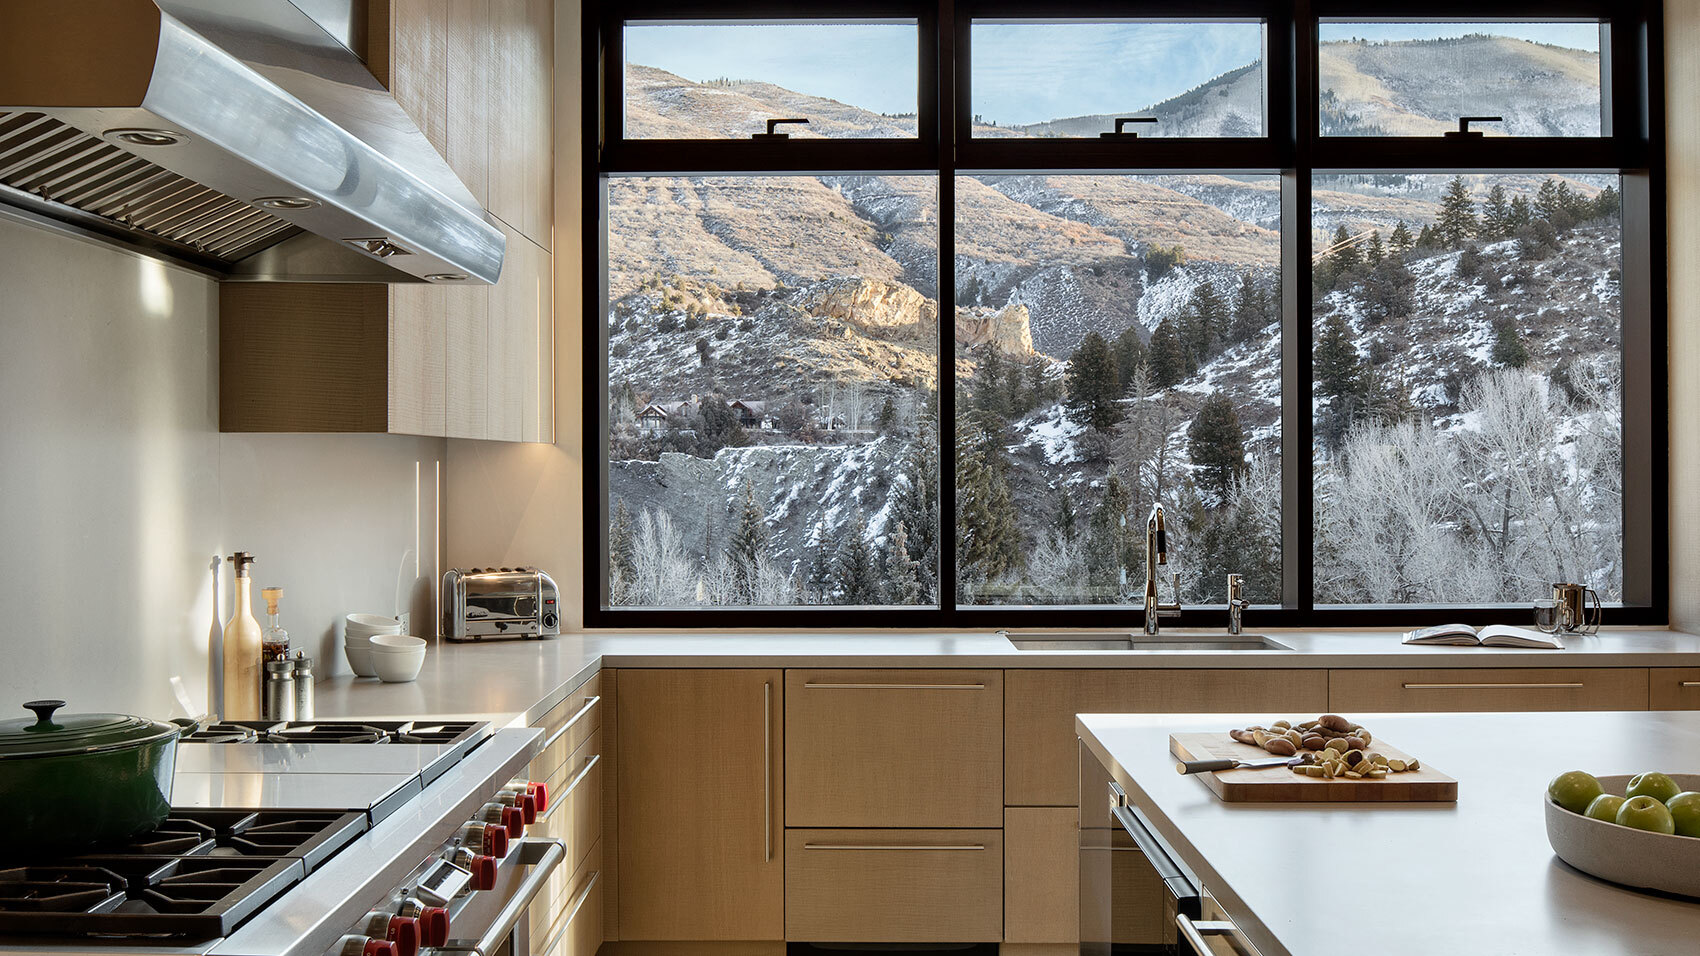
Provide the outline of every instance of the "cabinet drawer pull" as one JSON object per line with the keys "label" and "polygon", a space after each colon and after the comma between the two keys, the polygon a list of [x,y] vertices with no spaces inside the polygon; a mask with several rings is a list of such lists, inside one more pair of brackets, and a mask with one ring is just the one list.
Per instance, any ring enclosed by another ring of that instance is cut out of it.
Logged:
{"label": "cabinet drawer pull", "polygon": [[556,731],[548,737],[543,746],[545,751],[556,742],[597,704],[600,700],[600,695],[587,698],[583,706]]}
{"label": "cabinet drawer pull", "polygon": [[1232,935],[1237,930],[1232,923],[1224,921],[1195,921],[1183,913],[1176,915],[1175,921],[1183,937],[1197,956],[1210,956],[1212,951],[1205,939],[1204,935]]}
{"label": "cabinet drawer pull", "polygon": [[1700,688],[1700,681],[1685,681],[1680,682],[1679,686],[1685,688]]}
{"label": "cabinet drawer pull", "polygon": [[772,770],[771,756],[772,724],[771,683],[764,681],[763,778],[763,790],[764,812],[763,822],[764,834],[764,863],[772,861],[772,797],[771,792]]}
{"label": "cabinet drawer pull", "polygon": [[571,927],[574,920],[589,896],[599,878],[599,871],[593,871],[587,880],[585,886],[569,903],[566,917],[562,922],[560,928],[540,951],[547,954],[553,951],[561,939]]}
{"label": "cabinet drawer pull", "polygon": [[885,851],[982,851],[987,848],[982,844],[933,845],[919,844],[829,844],[806,843],[802,846],[806,850],[862,850]]}
{"label": "cabinet drawer pull", "polygon": [[985,689],[985,683],[948,683],[926,684],[891,683],[821,683],[809,682],[802,685],[807,689],[909,689],[932,690],[950,690]]}
{"label": "cabinet drawer pull", "polygon": [[553,816],[557,809],[565,804],[566,800],[583,781],[600,760],[600,754],[593,754],[586,761],[585,765],[573,778],[557,797],[551,799],[549,808],[541,819],[546,820]]}
{"label": "cabinet drawer pull", "polygon": [[1581,680],[1564,684],[1404,684],[1405,691],[1565,691],[1583,686]]}

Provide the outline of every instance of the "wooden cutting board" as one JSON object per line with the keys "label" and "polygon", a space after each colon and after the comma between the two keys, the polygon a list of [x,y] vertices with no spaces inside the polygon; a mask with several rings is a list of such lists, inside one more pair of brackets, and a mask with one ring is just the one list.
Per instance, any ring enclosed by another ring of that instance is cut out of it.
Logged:
{"label": "wooden cutting board", "polygon": [[[1419,770],[1391,774],[1381,779],[1320,778],[1297,774],[1285,766],[1200,773],[1195,775],[1223,802],[1456,802],[1458,781],[1432,768],[1424,760]],[[1231,758],[1243,760],[1270,759],[1274,756],[1255,746],[1236,742],[1225,733],[1186,733],[1170,735],[1170,751],[1180,760]],[[1376,738],[1369,749],[1391,758],[1410,756]]]}

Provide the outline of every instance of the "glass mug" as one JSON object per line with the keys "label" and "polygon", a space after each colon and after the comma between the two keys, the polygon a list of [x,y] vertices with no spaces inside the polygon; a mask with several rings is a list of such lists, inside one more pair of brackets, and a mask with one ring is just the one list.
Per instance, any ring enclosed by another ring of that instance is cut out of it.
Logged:
{"label": "glass mug", "polygon": [[1549,634],[1557,633],[1561,628],[1561,623],[1556,602],[1550,598],[1540,598],[1535,601],[1533,607],[1536,629]]}
{"label": "glass mug", "polygon": [[[1579,584],[1554,583],[1551,603],[1555,606],[1556,620],[1560,630],[1572,634],[1597,634],[1602,618],[1602,610],[1599,595],[1595,590]],[[1537,625],[1539,616],[1537,611]]]}

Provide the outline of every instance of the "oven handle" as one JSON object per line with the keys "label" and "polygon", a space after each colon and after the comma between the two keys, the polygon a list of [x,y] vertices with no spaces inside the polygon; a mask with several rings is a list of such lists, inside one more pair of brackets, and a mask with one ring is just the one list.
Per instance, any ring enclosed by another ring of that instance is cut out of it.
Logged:
{"label": "oven handle", "polygon": [[477,956],[492,956],[515,927],[566,855],[563,841],[552,839],[528,839],[521,843],[519,864],[533,868],[523,882],[475,944],[468,946],[461,940],[452,940],[437,952],[473,953]]}
{"label": "oven handle", "polygon": [[1126,796],[1113,780],[1110,784],[1112,798],[1110,808],[1111,815],[1134,842],[1175,900],[1179,912],[1196,915],[1200,911],[1202,899],[1198,889],[1173,861],[1165,848],[1126,804]]}

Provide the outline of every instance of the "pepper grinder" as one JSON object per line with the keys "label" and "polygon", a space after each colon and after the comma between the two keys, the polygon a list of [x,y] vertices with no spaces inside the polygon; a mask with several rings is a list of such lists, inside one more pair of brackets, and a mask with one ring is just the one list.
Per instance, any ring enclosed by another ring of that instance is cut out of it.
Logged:
{"label": "pepper grinder", "polygon": [[304,656],[303,651],[297,651],[291,661],[293,665],[294,720],[307,721],[314,719],[314,693],[312,668],[313,660]]}

